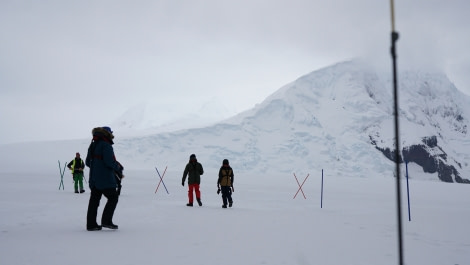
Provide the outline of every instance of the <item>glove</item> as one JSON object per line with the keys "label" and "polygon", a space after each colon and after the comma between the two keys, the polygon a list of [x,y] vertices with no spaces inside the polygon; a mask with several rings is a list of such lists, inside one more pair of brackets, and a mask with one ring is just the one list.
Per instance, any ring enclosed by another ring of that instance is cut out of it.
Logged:
{"label": "glove", "polygon": [[183,180],[182,185],[184,188],[184,182]]}
{"label": "glove", "polygon": [[217,193],[218,194],[220,194],[220,190],[221,192],[220,188],[218,188]]}
{"label": "glove", "polygon": [[234,192],[234,187],[232,185],[231,190],[232,188],[232,192]]}

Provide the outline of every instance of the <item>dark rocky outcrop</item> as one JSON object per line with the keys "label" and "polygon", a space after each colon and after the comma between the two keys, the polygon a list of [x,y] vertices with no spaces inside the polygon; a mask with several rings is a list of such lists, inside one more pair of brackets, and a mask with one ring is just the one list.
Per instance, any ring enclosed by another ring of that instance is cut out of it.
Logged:
{"label": "dark rocky outcrop", "polygon": [[[399,157],[399,163],[405,162],[403,161],[416,163],[422,167],[424,172],[429,173],[438,173],[438,177],[441,181],[446,182],[453,183],[453,182],[470,184],[470,180],[462,178],[458,170],[447,161],[447,155],[438,145],[437,138],[435,135],[430,137],[424,137],[422,140],[422,144],[411,145],[403,148],[400,156]],[[384,156],[393,161],[395,161],[395,151],[391,151],[388,147],[384,148],[378,147],[373,141],[372,143],[378,150],[382,152]],[[461,163],[455,162],[459,165]]]}

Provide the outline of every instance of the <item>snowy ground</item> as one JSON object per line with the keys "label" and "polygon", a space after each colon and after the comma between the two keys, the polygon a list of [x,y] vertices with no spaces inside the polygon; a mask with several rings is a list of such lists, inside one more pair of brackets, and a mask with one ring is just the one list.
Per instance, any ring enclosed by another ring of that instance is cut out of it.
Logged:
{"label": "snowy ground", "polygon": [[[67,171],[64,178],[65,190],[59,190],[60,176],[58,172],[0,173],[0,264],[10,265],[23,264],[73,265],[116,264],[169,264],[176,265],[199,264],[203,265],[214,264],[290,264],[345,265],[398,264],[397,245],[395,191],[395,181],[391,178],[336,178],[325,173],[323,209],[320,207],[321,173],[311,174],[303,186],[307,200],[300,193],[293,199],[298,187],[293,175],[267,176],[242,174],[235,177],[234,208],[222,209],[220,197],[216,193],[216,172],[206,172],[201,187],[204,206],[186,207],[187,187],[181,187],[181,172],[167,172],[164,179],[169,195],[162,184],[155,195],[158,178],[155,171],[127,171],[122,193],[114,218],[120,229],[91,232],[84,230],[89,191],[84,194],[74,194],[70,175]],[[408,219],[406,203],[406,182],[403,182],[405,264],[412,265],[464,265],[470,263],[470,186],[419,180],[410,181],[411,197],[411,223]],[[298,173],[299,183],[307,175]],[[104,205],[104,198],[100,207],[100,215]]]}

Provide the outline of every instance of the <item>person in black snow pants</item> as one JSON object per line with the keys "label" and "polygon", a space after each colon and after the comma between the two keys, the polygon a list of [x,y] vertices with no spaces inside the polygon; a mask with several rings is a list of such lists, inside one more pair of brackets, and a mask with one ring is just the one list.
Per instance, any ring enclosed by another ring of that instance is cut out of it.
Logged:
{"label": "person in black snow pants", "polygon": [[[91,192],[88,206],[87,217],[87,230],[92,231],[101,230],[103,227],[111,229],[118,229],[118,226],[113,223],[113,217],[115,209],[117,205],[119,196],[116,189],[117,185],[115,171],[122,175],[122,169],[116,160],[112,145],[114,144],[113,140],[114,136],[110,127],[97,127],[92,130],[93,140],[89,147],[85,163],[90,168],[89,177],[89,185]],[[96,220],[98,208],[103,194],[107,198],[107,202],[103,210],[101,221],[101,225],[98,225]]]}
{"label": "person in black snow pants", "polygon": [[230,167],[228,159],[224,159],[221,167],[219,171],[219,175],[217,183],[218,191],[217,190],[218,195],[221,191],[222,193],[222,199],[223,203],[222,208],[227,208],[227,201],[229,207],[232,207],[233,203],[232,196],[232,192],[234,192],[233,184],[234,180],[234,178],[233,169]]}

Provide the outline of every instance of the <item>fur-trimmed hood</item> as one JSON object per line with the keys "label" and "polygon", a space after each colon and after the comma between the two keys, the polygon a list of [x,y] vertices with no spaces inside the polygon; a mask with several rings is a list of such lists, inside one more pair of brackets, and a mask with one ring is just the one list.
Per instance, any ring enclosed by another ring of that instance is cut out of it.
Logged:
{"label": "fur-trimmed hood", "polygon": [[104,137],[109,140],[112,141],[114,139],[114,135],[110,132],[102,127],[97,127],[92,130],[92,134],[94,138],[97,137]]}

